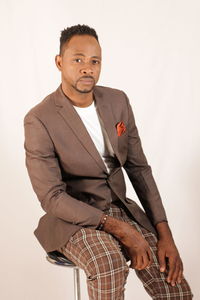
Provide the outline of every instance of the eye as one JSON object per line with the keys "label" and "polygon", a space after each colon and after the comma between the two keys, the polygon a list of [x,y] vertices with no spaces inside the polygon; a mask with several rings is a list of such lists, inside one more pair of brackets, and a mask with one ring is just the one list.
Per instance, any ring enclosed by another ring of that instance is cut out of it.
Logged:
{"label": "eye", "polygon": [[79,58],[77,58],[73,61],[77,62],[81,62],[81,59]]}
{"label": "eye", "polygon": [[100,61],[96,60],[92,60],[92,63],[95,64],[100,64]]}

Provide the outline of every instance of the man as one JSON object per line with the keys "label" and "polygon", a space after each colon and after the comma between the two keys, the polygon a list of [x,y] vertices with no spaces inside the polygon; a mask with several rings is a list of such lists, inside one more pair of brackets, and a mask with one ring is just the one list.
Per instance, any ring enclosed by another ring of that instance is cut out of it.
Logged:
{"label": "man", "polygon": [[[58,89],[29,111],[24,118],[25,136],[26,164],[33,188],[46,214],[40,219],[38,227],[34,232],[45,251],[58,250],[86,272],[89,299],[124,299],[124,290],[129,268],[133,268],[143,283],[146,290],[153,299],[192,299],[192,294],[183,274],[183,265],[170,230],[160,196],[149,165],[143,152],[131,106],[125,93],[119,90],[95,85],[99,78],[101,67],[101,48],[95,30],[85,25],[77,25],[63,30],[60,39],[60,53],[55,58],[56,65],[61,73],[61,84]],[[146,213],[132,200],[126,197],[126,189],[121,167],[125,169]],[[130,266],[126,265],[130,259]]]}

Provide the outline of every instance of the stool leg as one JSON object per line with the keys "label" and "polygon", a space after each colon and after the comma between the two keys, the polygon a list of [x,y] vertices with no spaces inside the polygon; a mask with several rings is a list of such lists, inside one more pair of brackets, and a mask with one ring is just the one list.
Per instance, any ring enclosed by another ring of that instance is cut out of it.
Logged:
{"label": "stool leg", "polygon": [[80,289],[80,275],[79,268],[73,268],[74,274],[74,300],[81,300]]}

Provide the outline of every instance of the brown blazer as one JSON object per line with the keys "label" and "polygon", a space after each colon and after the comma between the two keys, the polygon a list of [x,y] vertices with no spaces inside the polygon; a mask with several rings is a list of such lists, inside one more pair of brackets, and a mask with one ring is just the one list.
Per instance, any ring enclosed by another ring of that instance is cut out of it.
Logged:
{"label": "brown blazer", "polygon": [[[34,233],[43,248],[47,252],[55,250],[64,245],[73,234],[82,227],[96,228],[100,221],[103,211],[107,213],[111,200],[117,200],[128,209],[134,219],[144,227],[155,233],[155,223],[167,220],[160,196],[149,165],[143,152],[132,110],[128,98],[124,92],[116,89],[100,86],[95,86],[94,95],[98,112],[103,121],[115,154],[116,168],[109,174],[102,159],[84,125],[69,99],[65,96],[60,85],[57,89],[29,111],[24,118],[25,137],[26,165],[32,186],[46,214],[42,216]],[[132,200],[126,197],[126,189],[122,166],[125,170],[146,213]],[[121,136],[117,136],[116,124],[123,121],[127,129]]]}

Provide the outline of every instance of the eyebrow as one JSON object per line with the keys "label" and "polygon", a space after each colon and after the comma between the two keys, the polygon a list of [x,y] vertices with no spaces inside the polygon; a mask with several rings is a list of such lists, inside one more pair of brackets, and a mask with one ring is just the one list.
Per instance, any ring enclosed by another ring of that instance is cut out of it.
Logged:
{"label": "eyebrow", "polygon": [[[82,53],[76,53],[74,54],[72,55],[74,56],[86,56]],[[101,57],[97,56],[92,56],[92,58],[96,58],[101,59]]]}

